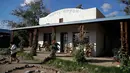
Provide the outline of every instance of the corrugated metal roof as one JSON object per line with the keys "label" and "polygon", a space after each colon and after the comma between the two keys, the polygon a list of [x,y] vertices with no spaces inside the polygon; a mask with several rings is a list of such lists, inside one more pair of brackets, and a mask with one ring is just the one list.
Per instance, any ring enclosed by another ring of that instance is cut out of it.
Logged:
{"label": "corrugated metal roof", "polygon": [[1,32],[4,33],[10,33],[11,31],[7,29],[0,29],[0,34]]}
{"label": "corrugated metal roof", "polygon": [[78,24],[91,23],[96,23],[109,21],[113,21],[126,20],[130,19],[130,16],[119,16],[115,17],[112,17],[104,18],[92,19],[88,20],[74,21],[70,22],[56,23],[50,24],[46,24],[35,26],[24,27],[18,28],[14,28],[10,30],[16,30],[29,29],[38,28],[45,27],[58,26],[67,25],[71,25],[75,24],[73,25]]}

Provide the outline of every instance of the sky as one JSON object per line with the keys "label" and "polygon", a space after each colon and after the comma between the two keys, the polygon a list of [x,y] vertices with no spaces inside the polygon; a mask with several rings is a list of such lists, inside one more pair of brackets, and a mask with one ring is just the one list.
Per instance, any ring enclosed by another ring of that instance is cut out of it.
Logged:
{"label": "sky", "polygon": [[[124,7],[124,5],[120,3],[119,4],[119,0],[43,0],[43,2],[47,9],[51,12],[53,12],[60,9],[67,8],[73,8],[80,4],[82,4],[82,6],[85,10],[86,9],[94,7],[98,8],[106,17],[113,16],[124,16],[125,14],[121,11]],[[1,21],[4,20],[17,20],[18,18],[12,15],[11,14],[12,10],[16,9],[17,7],[24,6],[27,4],[31,3],[29,2],[35,2],[40,0],[0,0],[0,28],[8,28],[5,23],[4,25]]]}

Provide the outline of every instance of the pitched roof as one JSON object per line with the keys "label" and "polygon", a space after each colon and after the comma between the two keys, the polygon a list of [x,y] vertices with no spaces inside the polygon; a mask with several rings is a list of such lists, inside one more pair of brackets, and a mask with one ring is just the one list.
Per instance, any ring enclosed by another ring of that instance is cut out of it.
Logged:
{"label": "pitched roof", "polygon": [[118,16],[116,17],[101,18],[95,19],[86,20],[74,21],[70,22],[56,23],[50,24],[46,24],[34,26],[23,27],[17,28],[13,28],[10,30],[16,30],[29,29],[39,28],[46,27],[57,26],[70,25],[81,24],[88,23],[86,24],[91,23],[97,23],[111,21],[120,21],[121,19],[121,21],[125,20],[129,20],[130,18],[130,16]]}

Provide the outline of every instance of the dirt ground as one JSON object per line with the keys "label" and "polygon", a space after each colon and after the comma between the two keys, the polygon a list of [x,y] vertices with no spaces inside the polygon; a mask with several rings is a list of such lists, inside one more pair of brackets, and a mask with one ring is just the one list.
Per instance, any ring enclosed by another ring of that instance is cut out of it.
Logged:
{"label": "dirt ground", "polygon": [[[86,59],[88,60],[90,64],[104,66],[108,67],[112,66],[116,66],[119,64],[115,62],[114,61],[111,57],[105,58],[107,57],[91,57]],[[28,61],[22,60],[21,60],[19,64],[18,62],[18,64],[14,62],[15,63],[9,64],[0,64],[0,73],[4,73],[8,71],[9,70],[16,68],[14,67],[18,67],[25,66],[27,64],[31,65],[35,65],[42,66],[39,64],[35,61],[36,62],[32,61],[30,61],[26,60]],[[43,68],[27,68],[29,69],[18,70],[11,72],[14,73],[24,73],[29,70],[34,70],[38,69],[42,71],[44,72],[42,73],[57,73],[55,71],[47,70]],[[62,59],[67,60],[73,60],[73,58],[68,54],[55,54],[58,56],[56,57]],[[39,52],[37,56],[33,57],[36,59],[42,60],[50,54],[48,53]],[[78,73],[76,72],[69,72],[72,73]]]}
{"label": "dirt ground", "polygon": [[[115,62],[112,57],[88,57],[87,60],[88,60],[90,64],[102,66],[108,67],[112,66],[116,66],[120,64],[116,62]],[[57,56],[57,58],[64,59],[64,60],[68,60],[72,61],[74,59],[68,54],[56,54]],[[34,58],[41,59],[42,60],[44,56],[48,56],[50,54],[48,53],[43,53],[45,54],[39,53],[37,57]]]}
{"label": "dirt ground", "polygon": [[[61,71],[52,67],[46,66],[41,65],[36,62],[30,61],[25,61],[23,60],[19,63],[14,62],[11,64],[6,63],[8,64],[0,64],[0,73],[4,73],[10,71],[8,70],[12,70],[14,71],[8,73],[26,73],[27,71],[31,71],[40,70],[41,72],[42,73],[56,73],[56,71]],[[17,68],[24,67],[26,66],[24,65],[34,66],[36,67],[29,68],[25,68],[21,69],[13,70],[14,69],[17,67]]]}

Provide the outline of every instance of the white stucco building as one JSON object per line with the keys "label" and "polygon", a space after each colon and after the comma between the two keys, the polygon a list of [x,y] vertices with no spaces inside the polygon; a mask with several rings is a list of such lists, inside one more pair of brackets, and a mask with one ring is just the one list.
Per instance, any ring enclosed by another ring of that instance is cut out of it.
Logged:
{"label": "white stucco building", "polygon": [[45,17],[39,19],[39,25],[35,26],[24,27],[18,28],[13,28],[12,31],[21,30],[29,30],[29,31],[34,29],[38,29],[39,34],[38,35],[38,45],[39,43],[42,48],[42,46],[46,41],[50,44],[51,44],[52,38],[51,36],[52,32],[55,32],[56,36],[56,41],[60,44],[59,48],[61,49],[57,52],[64,52],[66,47],[66,45],[71,48],[73,49],[75,47],[76,49],[76,42],[74,39],[76,38],[76,34],[79,32],[78,29],[80,25],[84,25],[85,31],[87,34],[84,36],[87,37],[83,40],[85,41],[89,41],[89,42],[94,44],[94,46],[92,52],[92,56],[112,56],[112,49],[115,48],[119,48],[120,46],[120,22],[125,22],[129,23],[130,16],[113,17],[105,18],[105,17],[98,9],[94,7],[94,8],[85,9],[71,8],[67,8],[55,11],[51,13]]}
{"label": "white stucco building", "polygon": [[[104,15],[96,8],[85,9],[71,8],[65,8],[67,9],[63,9],[50,13],[48,16],[41,18],[40,17],[39,24],[42,25],[46,26],[51,25],[57,25],[57,23],[64,23],[71,22],[69,23],[73,22],[71,23],[78,21],[84,20],[95,19],[100,18],[104,18]],[[73,47],[74,44],[73,43],[74,40],[73,39],[75,34],[74,33],[78,32],[78,29],[79,25],[73,25],[71,26],[63,26],[55,27],[56,33],[56,41],[62,46],[59,46],[59,48],[63,48],[62,49],[58,51],[60,52],[64,50],[61,50],[64,49],[64,45],[67,44],[68,44],[69,47]],[[93,56],[99,55],[97,54],[99,53],[101,48],[103,48],[103,41],[102,37],[103,33],[99,31],[101,31],[102,30],[98,24],[93,23],[85,25],[85,31],[88,32],[86,37],[88,37],[89,41],[90,43],[94,43],[94,45]],[[52,32],[50,28],[42,29],[42,27],[39,31],[39,38],[38,43],[42,45],[45,41],[48,41],[52,39],[48,37],[50,36],[50,35],[46,33],[50,33]],[[100,41],[100,43],[96,43],[99,41]]]}

